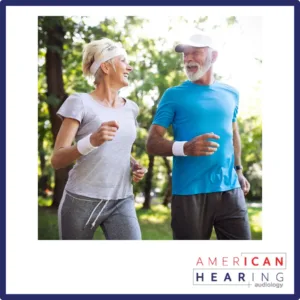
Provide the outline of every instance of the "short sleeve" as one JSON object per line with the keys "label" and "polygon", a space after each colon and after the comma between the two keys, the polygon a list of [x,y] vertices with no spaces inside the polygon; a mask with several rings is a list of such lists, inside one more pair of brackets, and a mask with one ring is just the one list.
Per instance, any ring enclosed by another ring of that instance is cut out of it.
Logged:
{"label": "short sleeve", "polygon": [[136,127],[139,127],[137,120],[138,114],[139,116],[139,111],[140,111],[139,107],[134,101],[127,99],[125,100],[128,101],[129,101],[130,105],[130,110],[131,108],[133,115],[133,119],[134,117]]}
{"label": "short sleeve", "polygon": [[136,127],[139,127],[139,125],[137,121],[137,118],[139,114],[139,109],[138,105],[134,102],[133,103],[133,110],[135,121]]}
{"label": "short sleeve", "polygon": [[238,114],[239,106],[239,94],[236,90],[235,98],[236,102],[235,100],[235,108],[234,110],[232,122],[236,122]]}
{"label": "short sleeve", "polygon": [[72,94],[65,100],[57,112],[57,114],[62,120],[65,118],[70,118],[78,120],[81,124],[84,114],[84,108],[80,94]]}
{"label": "short sleeve", "polygon": [[173,123],[173,121],[175,113],[175,109],[173,101],[170,90],[169,88],[168,90],[166,90],[161,99],[158,105],[158,106],[154,119],[152,123],[154,125],[158,125],[167,128]]}

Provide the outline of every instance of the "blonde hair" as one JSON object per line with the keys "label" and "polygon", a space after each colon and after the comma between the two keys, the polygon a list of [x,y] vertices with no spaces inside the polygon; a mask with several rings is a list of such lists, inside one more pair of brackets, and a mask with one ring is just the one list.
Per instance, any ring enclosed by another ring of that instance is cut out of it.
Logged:
{"label": "blonde hair", "polygon": [[[94,77],[94,83],[95,85],[99,84],[101,77],[104,75],[102,70],[100,66],[95,74],[91,73],[90,69],[95,60],[97,60],[105,50],[109,47],[114,45],[116,43],[111,40],[107,38],[104,38],[100,40],[96,40],[89,43],[84,46],[82,60],[82,66],[83,74],[87,77]],[[113,67],[115,71],[116,71],[114,63],[114,58],[111,59],[107,61],[107,62],[111,64]]]}

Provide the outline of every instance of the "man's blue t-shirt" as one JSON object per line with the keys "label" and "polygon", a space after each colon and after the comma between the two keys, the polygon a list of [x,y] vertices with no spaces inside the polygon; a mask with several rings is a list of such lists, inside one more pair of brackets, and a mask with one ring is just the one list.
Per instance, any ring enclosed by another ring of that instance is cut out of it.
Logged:
{"label": "man's blue t-shirt", "polygon": [[173,156],[172,195],[187,195],[225,191],[240,187],[234,165],[234,158],[233,135],[232,122],[236,122],[238,108],[239,96],[237,90],[229,86],[219,82],[215,82],[211,85],[204,86],[196,84],[190,81],[186,81],[179,86],[173,87],[166,90],[159,104],[152,124],[167,128],[172,124],[175,141],[189,141],[195,137],[207,133],[213,133],[221,137],[219,140],[211,140],[219,143],[219,148],[214,154],[207,156]]}

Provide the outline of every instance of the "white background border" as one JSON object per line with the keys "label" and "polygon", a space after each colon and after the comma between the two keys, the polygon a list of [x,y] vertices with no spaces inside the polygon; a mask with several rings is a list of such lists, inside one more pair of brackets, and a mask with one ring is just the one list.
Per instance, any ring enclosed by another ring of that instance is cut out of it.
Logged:
{"label": "white background border", "polygon": [[[143,294],[244,293],[293,293],[294,213],[294,160],[294,79],[294,16],[293,7],[104,7],[26,7],[7,7],[7,41],[6,45],[7,61],[7,138],[6,142],[7,164],[7,249],[7,293],[63,293],[96,293],[100,294],[125,293]],[[160,17],[164,17],[165,11],[170,15],[194,16],[215,14],[222,11],[222,15],[263,16],[263,65],[264,75],[263,86],[264,90],[263,105],[263,241],[37,241],[37,66],[37,16],[42,15],[104,15],[110,16],[125,15],[146,16],[153,13]],[[288,268],[283,289],[246,289],[242,287],[202,287],[192,285],[192,271],[199,256],[236,256],[243,252],[288,252]]]}

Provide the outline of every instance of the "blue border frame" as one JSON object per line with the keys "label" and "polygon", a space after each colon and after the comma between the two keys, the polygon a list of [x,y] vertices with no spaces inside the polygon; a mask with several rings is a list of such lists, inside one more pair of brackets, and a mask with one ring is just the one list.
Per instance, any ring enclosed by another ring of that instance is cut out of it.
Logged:
{"label": "blue border frame", "polygon": [[[295,40],[295,94],[294,99],[300,99],[300,85],[297,86],[297,82],[300,83],[300,60],[296,53],[300,54],[300,46],[296,36],[300,37],[300,0],[246,0],[242,3],[238,0],[201,0],[201,2],[196,0],[185,0],[184,3],[175,3],[179,0],[144,0],[142,5],[141,1],[133,0],[114,0],[113,2],[92,0],[62,0],[58,1],[48,0],[43,0],[42,5],[40,0],[30,0],[26,1],[18,0],[0,0],[0,30],[1,34],[0,59],[0,86],[1,84],[0,95],[1,103],[0,117],[2,136],[2,140],[6,139],[6,100],[6,67],[6,6],[91,6],[162,6],[183,6],[243,6],[294,6],[295,12]],[[300,204],[296,200],[299,193],[296,188],[299,181],[300,183],[299,173],[295,172],[294,181],[295,185],[295,237],[295,292],[293,295],[257,294],[245,295],[247,294],[223,295],[210,294],[176,295],[148,295],[144,294],[134,295],[101,294],[95,295],[62,295],[54,294],[48,295],[44,294],[40,295],[20,295],[6,294],[6,250],[5,246],[6,238],[6,213],[6,204],[4,199],[6,199],[6,151],[5,146],[1,146],[0,169],[2,174],[1,189],[3,196],[0,202],[0,300],[11,299],[55,299],[59,298],[76,299],[94,299],[98,298],[105,299],[119,298],[126,299],[152,299],[158,296],[167,299],[181,299],[201,297],[201,299],[223,299],[227,300],[236,299],[255,299],[259,296],[268,299],[300,299],[300,251],[299,242],[300,232],[299,230],[300,222],[296,215],[300,213]],[[296,134],[299,126],[299,117],[297,120],[297,112],[299,112],[299,104],[296,100],[294,104],[295,110],[294,116],[295,124],[295,153],[298,153],[299,147],[297,144]],[[299,169],[299,158],[295,155],[295,171]],[[280,143],[280,147],[288,146]]]}

